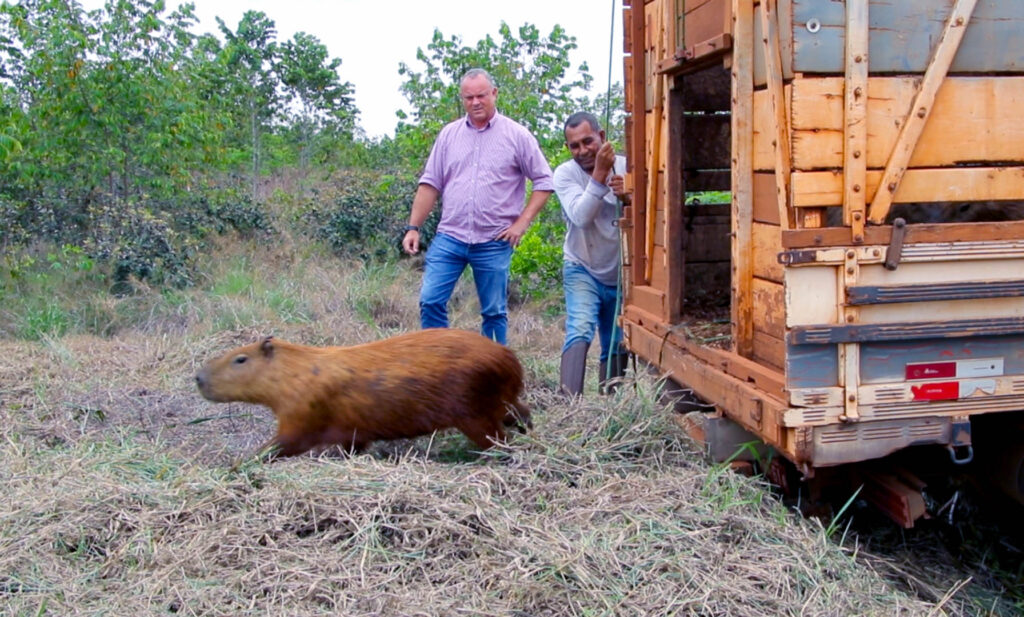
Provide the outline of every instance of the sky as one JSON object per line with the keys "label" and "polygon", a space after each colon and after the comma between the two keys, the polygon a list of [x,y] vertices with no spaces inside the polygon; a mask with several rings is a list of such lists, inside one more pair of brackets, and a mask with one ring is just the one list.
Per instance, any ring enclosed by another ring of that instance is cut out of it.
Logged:
{"label": "sky", "polygon": [[[590,97],[606,91],[608,83],[609,53],[612,49],[612,83],[622,83],[622,1],[615,0],[614,43],[611,48],[612,0],[514,0],[510,2],[490,2],[483,0],[193,0],[199,22],[195,32],[219,32],[215,17],[221,17],[229,28],[235,29],[246,10],[261,11],[276,23],[278,42],[286,41],[299,31],[313,35],[327,47],[330,57],[341,58],[340,77],[354,85],[356,106],[360,112],[360,123],[369,137],[392,135],[397,121],[395,111],[409,108],[399,89],[402,79],[398,72],[399,63],[404,62],[414,70],[422,70],[423,65],[416,61],[416,48],[427,48],[436,26],[447,37],[454,35],[461,37],[463,45],[471,46],[489,34],[496,39],[502,20],[515,30],[525,23],[534,24],[545,37],[557,23],[570,35],[576,37],[578,48],[569,55],[574,70],[585,60],[594,79]],[[101,8],[104,0],[83,0],[84,9]],[[179,0],[167,0],[169,9],[179,5]]]}

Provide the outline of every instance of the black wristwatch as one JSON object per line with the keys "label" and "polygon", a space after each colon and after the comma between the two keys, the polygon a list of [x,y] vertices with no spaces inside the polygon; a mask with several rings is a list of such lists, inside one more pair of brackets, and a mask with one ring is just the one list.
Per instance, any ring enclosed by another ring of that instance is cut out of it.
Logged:
{"label": "black wristwatch", "polygon": [[419,226],[413,225],[406,225],[403,230],[403,232],[416,231],[418,232],[420,230]]}

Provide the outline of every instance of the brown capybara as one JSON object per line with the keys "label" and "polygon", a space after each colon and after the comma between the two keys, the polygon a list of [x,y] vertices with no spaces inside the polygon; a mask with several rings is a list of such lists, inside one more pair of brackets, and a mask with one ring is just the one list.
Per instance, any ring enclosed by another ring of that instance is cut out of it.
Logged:
{"label": "brown capybara", "polygon": [[518,400],[523,388],[522,368],[513,351],[474,332],[452,329],[429,329],[351,347],[315,347],[293,344],[268,337],[260,342],[234,349],[208,362],[195,377],[202,396],[214,402],[242,401],[270,406],[278,421],[277,435],[260,451],[270,450],[270,456],[292,456],[320,445],[338,444],[348,450],[360,451],[372,441],[422,436],[442,429],[457,428],[483,450],[504,439],[504,426],[530,425],[530,410]]}

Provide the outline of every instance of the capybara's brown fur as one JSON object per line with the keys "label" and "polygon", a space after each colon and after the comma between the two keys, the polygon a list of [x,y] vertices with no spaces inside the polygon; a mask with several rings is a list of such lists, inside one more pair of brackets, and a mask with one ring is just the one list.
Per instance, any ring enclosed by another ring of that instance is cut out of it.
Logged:
{"label": "capybara's brown fur", "polygon": [[530,411],[519,399],[523,386],[522,368],[513,351],[476,333],[453,329],[429,329],[365,344],[347,347],[313,347],[294,344],[271,338],[232,350],[208,362],[195,377],[202,396],[216,402],[242,401],[271,407],[278,421],[277,435],[267,445],[283,456],[297,455],[319,445],[337,444],[357,452],[373,441],[417,437],[442,429],[457,428],[482,449],[504,439],[504,427],[529,423]]}

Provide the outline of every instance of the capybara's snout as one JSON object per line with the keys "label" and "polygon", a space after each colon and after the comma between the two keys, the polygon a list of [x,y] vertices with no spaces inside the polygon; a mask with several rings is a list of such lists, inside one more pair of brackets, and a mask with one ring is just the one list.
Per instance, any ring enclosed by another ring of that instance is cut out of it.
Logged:
{"label": "capybara's snout", "polygon": [[211,378],[209,369],[206,367],[196,373],[195,378],[196,385],[202,396],[208,400],[218,402],[218,399],[213,394],[211,386]]}

